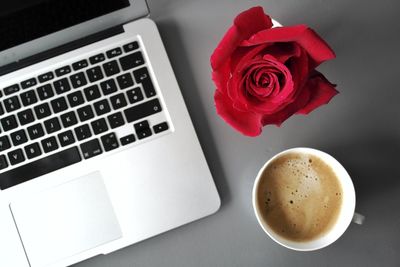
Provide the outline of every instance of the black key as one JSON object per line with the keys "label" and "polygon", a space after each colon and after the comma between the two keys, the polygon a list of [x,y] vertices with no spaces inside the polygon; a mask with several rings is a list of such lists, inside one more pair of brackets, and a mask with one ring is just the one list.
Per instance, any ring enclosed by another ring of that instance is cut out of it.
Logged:
{"label": "black key", "polygon": [[43,149],[45,153],[48,153],[57,149],[58,149],[58,146],[56,138],[53,136],[42,140],[41,142]]}
{"label": "black key", "polygon": [[75,71],[86,67],[88,66],[88,63],[86,59],[79,61],[72,64],[73,71],[74,69]]}
{"label": "black key", "polygon": [[121,48],[118,47],[107,51],[106,54],[108,58],[112,58],[118,56],[122,54],[122,52]]}
{"label": "black key", "polygon": [[99,54],[98,54],[89,58],[89,60],[91,64],[95,64],[101,62],[105,60],[105,57],[103,53]]}
{"label": "black key", "polygon": [[132,77],[130,73],[126,73],[117,77],[117,81],[120,88],[121,89],[125,89],[134,85],[134,83]]}
{"label": "black key", "polygon": [[39,122],[38,124],[33,125],[27,128],[28,133],[30,138],[31,139],[33,140],[38,138],[44,136],[44,131],[42,126]]}
{"label": "black key", "polygon": [[159,133],[165,131],[169,129],[168,123],[167,122],[163,122],[159,124],[153,126],[153,129],[155,133]]}
{"label": "black key", "polygon": [[110,98],[111,103],[114,110],[127,106],[127,103],[125,97],[123,93],[121,93],[116,95],[115,95]]}
{"label": "black key", "polygon": [[73,125],[77,124],[77,118],[74,112],[72,111],[65,113],[60,116],[62,123],[64,127],[65,128],[66,128]]}
{"label": "black key", "polygon": [[118,141],[115,134],[113,133],[108,133],[110,134],[103,135],[101,138],[102,143],[105,151],[109,151],[115,149],[119,147]]}
{"label": "black key", "polygon": [[14,85],[9,86],[3,89],[5,95],[9,95],[17,92],[21,89],[20,88],[18,84],[14,84]]}
{"label": "black key", "polygon": [[110,79],[100,83],[100,85],[104,95],[107,95],[117,91],[118,90],[115,82],[114,79]]}
{"label": "black key", "polygon": [[4,169],[4,168],[8,167],[8,163],[6,158],[5,155],[0,155],[0,169]]}
{"label": "black key", "polygon": [[35,119],[33,113],[31,109],[27,109],[22,111],[17,114],[19,121],[21,125],[25,125],[34,121]]}
{"label": "black key", "polygon": [[89,126],[86,124],[83,125],[78,127],[77,127],[74,129],[76,136],[79,141],[86,139],[92,136]]}
{"label": "black key", "polygon": [[161,112],[162,109],[160,103],[158,99],[154,99],[144,103],[134,106],[124,110],[125,115],[128,122],[132,122],[143,118],[156,113]]}
{"label": "black key", "polygon": [[3,190],[43,175],[60,169],[76,163],[82,160],[77,147],[73,147],[57,153],[56,153],[19,167],[0,174],[0,188]]}
{"label": "black key", "polygon": [[32,158],[40,156],[42,153],[42,152],[38,143],[32,143],[34,144],[26,145],[24,149],[26,154],[28,158],[28,159],[32,159]]}
{"label": "black key", "polygon": [[123,46],[123,48],[125,52],[129,52],[135,50],[139,48],[138,42],[136,41],[129,43]]}
{"label": "black key", "polygon": [[141,65],[145,63],[141,52],[139,51],[137,52],[136,52],[120,58],[119,60],[123,71],[134,68]]}
{"label": "black key", "polygon": [[121,112],[117,112],[117,113],[112,114],[107,117],[111,128],[113,129],[121,126],[125,123]]}
{"label": "black key", "polygon": [[15,165],[24,161],[25,159],[22,149],[17,149],[8,153],[8,157],[11,164],[11,165]]}
{"label": "black key", "polygon": [[0,115],[3,115],[4,114],[4,110],[0,101]]}
{"label": "black key", "polygon": [[21,85],[22,89],[25,89],[36,85],[37,83],[36,79],[35,78],[31,78],[31,79],[26,80],[22,82],[21,81]]}
{"label": "black key", "polygon": [[70,76],[70,80],[73,87],[74,88],[78,88],[87,84],[87,81],[85,76],[83,72],[79,72],[79,73],[74,74]]}
{"label": "black key", "polygon": [[4,101],[5,108],[7,112],[11,112],[20,108],[21,106],[19,100],[17,96],[13,96],[6,99]]}
{"label": "black key", "polygon": [[82,140],[86,139],[92,136],[92,134],[88,125],[86,124],[75,128],[74,130],[77,138],[79,141]]}
{"label": "black key", "polygon": [[69,102],[70,106],[73,107],[80,105],[84,103],[84,99],[83,95],[81,91],[77,91],[72,93],[71,93],[67,95]]}
{"label": "black key", "polygon": [[0,139],[0,151],[3,151],[10,148],[11,146],[8,136],[1,136]]}
{"label": "black key", "polygon": [[107,113],[111,111],[110,105],[109,104],[107,100],[108,99],[104,99],[94,103],[93,105],[97,115],[99,116]]}
{"label": "black key", "polygon": [[152,135],[151,129],[149,128],[147,129],[146,129],[140,132],[137,132],[138,139],[143,139]]}
{"label": "black key", "polygon": [[49,119],[45,121],[44,120],[44,125],[47,132],[49,134],[53,133],[57,131],[61,130],[61,126],[58,118],[56,117]]}
{"label": "black key", "polygon": [[17,146],[24,143],[28,141],[27,137],[24,130],[22,129],[20,130],[19,130],[10,134],[11,139],[14,146]]}
{"label": "black key", "polygon": [[55,72],[57,76],[58,77],[62,76],[71,72],[71,67],[69,66],[65,66],[63,67],[62,67],[58,69],[55,70]]}
{"label": "black key", "polygon": [[22,149],[17,149],[8,153],[8,157],[11,164],[11,165],[15,165],[24,161],[25,159]]}
{"label": "black key", "polygon": [[97,84],[90,86],[84,89],[84,93],[86,97],[87,101],[91,101],[100,97],[101,97],[101,94],[99,88]]}
{"label": "black key", "polygon": [[136,132],[140,132],[145,130],[150,129],[150,128],[149,124],[147,120],[146,120],[139,122],[135,124],[134,125],[135,130]]}
{"label": "black key", "polygon": [[114,60],[103,64],[103,68],[105,73],[107,77],[111,76],[120,72],[120,70],[118,64],[116,60]]}
{"label": "black key", "polygon": [[45,85],[37,87],[37,92],[40,99],[40,100],[44,100],[52,97],[53,95],[54,97],[54,92],[52,88],[51,84],[45,84]]}
{"label": "black key", "polygon": [[135,79],[137,83],[141,83],[143,87],[146,97],[148,97],[148,98],[153,96],[157,94],[156,93],[152,82],[147,69],[146,67],[143,67],[133,72]]}
{"label": "black key", "polygon": [[41,119],[51,115],[50,107],[48,103],[44,103],[39,105],[38,105],[34,107],[35,113],[38,119]]}
{"label": "black key", "polygon": [[50,102],[54,112],[57,113],[58,113],[67,109],[68,107],[65,97],[60,97],[55,99]]}
{"label": "black key", "polygon": [[37,102],[38,101],[36,95],[35,91],[34,90],[31,90],[24,92],[20,94],[21,99],[22,103],[24,106],[28,106]]}
{"label": "black key", "polygon": [[78,109],[77,111],[80,121],[83,122],[90,119],[94,117],[94,114],[91,106],[89,105],[83,107]]}
{"label": "black key", "polygon": [[121,144],[124,146],[134,142],[135,141],[135,137],[134,134],[130,134],[130,135],[125,136],[121,138],[120,139]]}
{"label": "black key", "polygon": [[104,78],[101,68],[98,66],[95,67],[91,68],[86,71],[88,78],[90,82],[95,82]]}
{"label": "black key", "polygon": [[81,144],[80,147],[84,158],[86,159],[102,154],[102,150],[98,139],[94,139],[87,142]]}
{"label": "black key", "polygon": [[61,94],[71,90],[71,87],[67,78],[63,78],[63,79],[58,80],[54,82],[53,81],[53,85],[57,94]]}
{"label": "black key", "polygon": [[144,99],[142,92],[140,87],[136,87],[131,90],[129,90],[126,92],[128,99],[131,104],[138,102]]}
{"label": "black key", "polygon": [[91,123],[91,124],[94,134],[99,134],[108,131],[108,127],[105,119],[103,118],[101,118],[92,122]]}
{"label": "black key", "polygon": [[53,79],[54,78],[54,74],[52,72],[48,72],[48,73],[43,74],[39,76],[38,75],[38,79],[40,83],[44,83],[45,82]]}
{"label": "black key", "polygon": [[0,120],[2,127],[4,131],[8,131],[17,128],[18,126],[17,119],[16,121],[15,115],[11,115],[6,117]]}
{"label": "black key", "polygon": [[63,132],[59,134],[58,133],[58,138],[60,143],[62,147],[72,144],[75,142],[75,139],[72,131],[70,130]]}

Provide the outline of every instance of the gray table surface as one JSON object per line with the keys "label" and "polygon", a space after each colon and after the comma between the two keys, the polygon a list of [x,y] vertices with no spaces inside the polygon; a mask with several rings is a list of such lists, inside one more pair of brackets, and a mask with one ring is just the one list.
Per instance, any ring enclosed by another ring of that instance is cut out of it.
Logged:
{"label": "gray table surface", "polygon": [[[346,0],[304,0],[234,1],[222,0],[216,1],[150,0],[151,18],[157,23],[190,113],[222,199],[221,209],[216,214],[105,256],[99,256],[76,265],[80,267],[161,266],[165,267],[198,266],[400,266],[400,209],[400,170],[398,163],[400,148],[400,67],[400,27],[399,18],[400,2],[393,0],[376,1]],[[329,104],[315,111],[308,116],[295,116],[286,121],[280,129],[274,126],[265,128],[262,135],[256,138],[245,137],[234,131],[216,115],[213,100],[214,87],[210,77],[209,56],[237,13],[256,5],[262,5],[266,11],[284,25],[304,23],[312,27],[331,44],[338,58],[321,66],[320,70],[333,82],[338,84],[339,95]],[[352,177],[357,193],[357,211],[367,216],[364,226],[352,225],[339,240],[327,248],[314,252],[294,252],[279,246],[266,236],[258,225],[251,206],[251,192],[254,178],[260,166],[274,154],[284,149],[299,146],[306,146],[321,149],[335,156],[346,168]]]}

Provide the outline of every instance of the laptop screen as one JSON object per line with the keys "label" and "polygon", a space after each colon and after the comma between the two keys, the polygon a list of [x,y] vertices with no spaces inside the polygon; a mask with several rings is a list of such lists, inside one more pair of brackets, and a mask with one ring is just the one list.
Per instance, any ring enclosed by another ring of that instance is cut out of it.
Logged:
{"label": "laptop screen", "polygon": [[18,45],[58,31],[78,24],[129,6],[129,0],[11,0],[7,1],[1,1],[0,8],[0,51],[2,51]]}

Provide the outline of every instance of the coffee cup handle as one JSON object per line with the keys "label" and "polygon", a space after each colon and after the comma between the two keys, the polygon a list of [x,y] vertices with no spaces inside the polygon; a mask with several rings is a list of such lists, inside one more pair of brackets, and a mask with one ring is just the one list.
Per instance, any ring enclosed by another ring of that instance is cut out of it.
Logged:
{"label": "coffee cup handle", "polygon": [[358,225],[362,225],[363,224],[365,220],[365,216],[361,214],[355,212],[353,216],[352,222],[358,224]]}

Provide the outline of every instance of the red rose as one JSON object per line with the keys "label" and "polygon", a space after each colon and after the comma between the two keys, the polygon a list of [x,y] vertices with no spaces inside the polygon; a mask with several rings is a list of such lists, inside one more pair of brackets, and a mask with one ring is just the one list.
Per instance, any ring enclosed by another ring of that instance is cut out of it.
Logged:
{"label": "red rose", "polygon": [[338,93],[330,82],[320,73],[315,70],[318,65],[327,60],[333,59],[335,55],[331,48],[312,30],[304,25],[272,28],[272,22],[269,16],[264,13],[262,7],[254,7],[238,15],[234,20],[234,24],[227,32],[211,56],[212,76],[217,88],[214,96],[217,113],[230,125],[242,133],[249,136],[256,136],[260,134],[264,125],[272,124],[279,125],[294,114],[307,114],[318,107],[329,102],[331,98]]}

